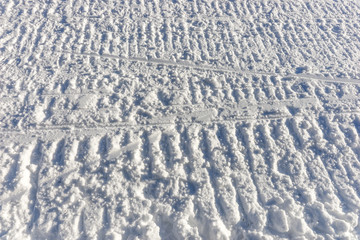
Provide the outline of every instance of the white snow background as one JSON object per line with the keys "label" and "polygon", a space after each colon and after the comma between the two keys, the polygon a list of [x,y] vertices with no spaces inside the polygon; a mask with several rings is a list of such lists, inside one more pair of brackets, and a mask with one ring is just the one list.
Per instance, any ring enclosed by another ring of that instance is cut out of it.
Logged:
{"label": "white snow background", "polygon": [[360,235],[359,215],[360,195],[360,2],[355,0],[268,0],[0,0],[0,239],[99,239],[225,239],[358,239]]}

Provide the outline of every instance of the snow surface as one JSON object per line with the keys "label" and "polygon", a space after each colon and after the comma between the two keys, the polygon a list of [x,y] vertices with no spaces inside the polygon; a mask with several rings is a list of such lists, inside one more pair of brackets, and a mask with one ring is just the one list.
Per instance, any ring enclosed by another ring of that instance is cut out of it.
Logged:
{"label": "snow surface", "polygon": [[359,239],[360,233],[360,2],[353,0],[288,0],[188,0],[91,0],[1,0],[0,5],[0,239],[315,239]]}

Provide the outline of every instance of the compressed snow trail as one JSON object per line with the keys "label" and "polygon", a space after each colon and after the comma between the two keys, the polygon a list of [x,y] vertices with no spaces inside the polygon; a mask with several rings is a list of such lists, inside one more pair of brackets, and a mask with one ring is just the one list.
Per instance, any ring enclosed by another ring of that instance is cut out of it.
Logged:
{"label": "compressed snow trail", "polygon": [[318,80],[333,83],[345,83],[360,84],[360,79],[343,78],[335,77],[328,77],[320,76],[309,74],[281,74],[265,72],[257,72],[245,70],[236,69],[228,68],[222,68],[210,66],[202,65],[196,65],[192,64],[187,61],[179,61],[175,62],[167,60],[159,59],[134,58],[118,56],[114,55],[106,54],[101,55],[93,53],[79,53],[64,51],[57,53],[65,53],[67,54],[84,56],[106,58],[123,60],[132,62],[154,63],[152,64],[163,65],[181,67],[192,68],[192,69],[209,71],[220,72],[237,73],[245,75],[250,75],[277,76],[283,78],[298,78],[306,80]]}
{"label": "compressed snow trail", "polygon": [[12,0],[0,2],[0,161],[0,239],[359,239],[360,233],[360,24],[360,4],[356,1],[255,1],[158,1],[21,1]]}

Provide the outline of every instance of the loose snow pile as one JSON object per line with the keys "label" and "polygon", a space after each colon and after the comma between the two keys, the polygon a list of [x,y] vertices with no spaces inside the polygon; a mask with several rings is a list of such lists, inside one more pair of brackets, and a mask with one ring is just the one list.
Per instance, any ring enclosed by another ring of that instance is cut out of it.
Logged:
{"label": "loose snow pile", "polygon": [[9,0],[0,3],[0,239],[295,239],[357,239],[360,235],[360,5],[356,0],[332,1],[192,0],[133,0],[129,1],[107,0],[35,1]]}

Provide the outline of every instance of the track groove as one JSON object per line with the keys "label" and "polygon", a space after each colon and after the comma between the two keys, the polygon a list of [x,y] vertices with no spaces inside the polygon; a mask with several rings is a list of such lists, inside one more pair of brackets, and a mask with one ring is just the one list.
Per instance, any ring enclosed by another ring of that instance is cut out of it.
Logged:
{"label": "track groove", "polygon": [[60,51],[56,53],[58,53],[83,56],[92,57],[104,58],[115,59],[123,60],[132,62],[133,61],[138,62],[159,64],[164,65],[196,69],[208,71],[221,72],[233,73],[249,75],[258,75],[273,76],[277,76],[285,78],[293,78],[306,79],[317,80],[326,82],[341,83],[356,84],[360,84],[360,79],[340,78],[336,77],[330,78],[321,76],[317,76],[312,74],[292,74],[288,75],[286,74],[282,75],[274,73],[266,72],[254,72],[250,71],[233,69],[223,68],[215,68],[211,66],[197,65],[193,65],[186,62],[174,62],[169,60],[159,59],[150,59],[135,57],[125,57],[107,54],[100,55],[95,53],[80,53],[64,51]]}
{"label": "track groove", "polygon": [[316,239],[356,239],[359,234],[360,190],[360,145],[360,83],[359,4],[352,0],[332,2],[320,0],[301,2],[277,0],[269,1],[181,1],[112,0],[31,2],[12,0],[0,4],[0,111],[0,238],[13,239]]}

